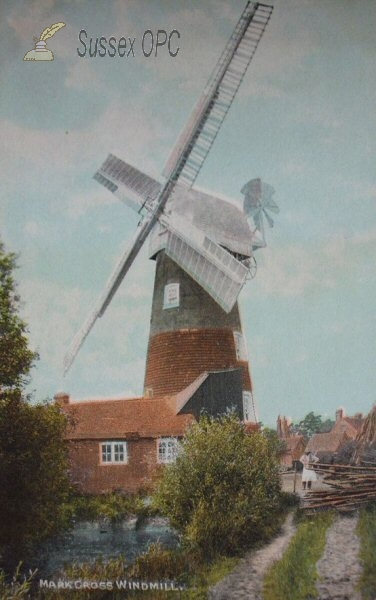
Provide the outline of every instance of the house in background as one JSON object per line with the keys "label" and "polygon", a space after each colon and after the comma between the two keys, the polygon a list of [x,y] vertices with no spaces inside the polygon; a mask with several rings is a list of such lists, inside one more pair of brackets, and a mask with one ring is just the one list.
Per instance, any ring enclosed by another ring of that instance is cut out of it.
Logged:
{"label": "house in background", "polygon": [[292,468],[296,463],[304,452],[306,443],[303,435],[292,433],[292,422],[288,417],[282,416],[278,416],[277,423],[277,434],[279,439],[284,442],[285,448],[281,455],[280,460],[282,466],[288,468]]}
{"label": "house in background", "polygon": [[[71,480],[82,492],[94,494],[119,491],[132,493],[151,486],[159,469],[165,464],[173,462],[178,452],[179,442],[191,424],[198,421],[202,413],[215,417],[224,413],[231,407],[240,418],[245,420],[243,398],[243,370],[235,368],[223,371],[203,373],[179,393],[157,397],[150,397],[77,401],[70,398],[68,394],[60,393],[55,396],[55,400],[70,419],[71,426],[67,429],[66,437],[69,447]],[[246,422],[247,432],[258,428],[255,423]]]}
{"label": "house in background", "polygon": [[364,421],[363,415],[358,413],[351,417],[346,416],[344,408],[339,408],[336,412],[336,418],[335,423],[330,432],[326,433],[316,433],[308,442],[306,450],[315,453],[322,462],[330,462],[334,461],[339,452],[350,442],[355,439],[360,432]]}

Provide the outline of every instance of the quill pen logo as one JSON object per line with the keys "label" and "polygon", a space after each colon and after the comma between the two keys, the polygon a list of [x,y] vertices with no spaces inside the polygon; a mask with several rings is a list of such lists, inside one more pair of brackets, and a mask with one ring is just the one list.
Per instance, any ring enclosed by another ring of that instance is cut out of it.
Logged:
{"label": "quill pen logo", "polygon": [[46,45],[46,41],[54,35],[58,31],[65,26],[65,23],[60,22],[45,28],[39,38],[34,37],[35,42],[35,48],[26,53],[23,60],[26,61],[50,61],[54,59],[53,53],[48,49]]}

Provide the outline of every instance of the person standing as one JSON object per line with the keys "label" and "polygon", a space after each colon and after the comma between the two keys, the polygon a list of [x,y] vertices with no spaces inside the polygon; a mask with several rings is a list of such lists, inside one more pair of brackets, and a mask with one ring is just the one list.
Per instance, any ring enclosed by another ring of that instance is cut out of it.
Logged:
{"label": "person standing", "polygon": [[299,459],[303,465],[302,480],[302,484],[303,490],[312,488],[312,482],[317,480],[317,476],[315,472],[312,468],[309,468],[309,465],[313,463],[318,462],[318,457],[313,453],[306,451]]}

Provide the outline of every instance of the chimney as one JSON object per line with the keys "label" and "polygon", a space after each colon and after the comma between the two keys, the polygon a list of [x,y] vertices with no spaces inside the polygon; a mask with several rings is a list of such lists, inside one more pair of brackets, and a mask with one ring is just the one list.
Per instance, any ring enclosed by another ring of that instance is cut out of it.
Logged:
{"label": "chimney", "polygon": [[280,415],[278,415],[277,422],[277,434],[279,438],[281,438],[283,437],[282,426],[282,419]]}
{"label": "chimney", "polygon": [[340,421],[341,420],[345,417],[345,410],[343,408],[339,408],[336,410],[335,417],[336,422]]}
{"label": "chimney", "polygon": [[63,407],[69,404],[70,395],[68,393],[64,392],[58,392],[54,397],[55,403],[62,407]]}

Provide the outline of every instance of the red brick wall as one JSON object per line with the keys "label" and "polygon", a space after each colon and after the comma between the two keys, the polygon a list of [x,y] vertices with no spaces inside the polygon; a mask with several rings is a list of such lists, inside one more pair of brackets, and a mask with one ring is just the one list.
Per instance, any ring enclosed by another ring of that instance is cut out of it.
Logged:
{"label": "red brick wall", "polygon": [[105,493],[117,490],[132,492],[148,487],[151,483],[157,467],[157,439],[142,439],[140,440],[132,440],[127,442],[128,452],[128,464],[100,464],[100,453],[102,440],[72,440],[68,442],[69,446],[71,462],[71,482],[77,484],[82,491],[93,494]]}
{"label": "red brick wall", "polygon": [[244,375],[244,390],[251,390],[251,381],[247,362],[237,361],[233,331],[229,329],[192,329],[188,330],[171,331],[157,334],[150,338],[148,352],[145,380],[145,389],[152,388],[154,397],[172,394],[179,392],[190,384],[202,373],[206,371],[212,371],[242,366]]}

